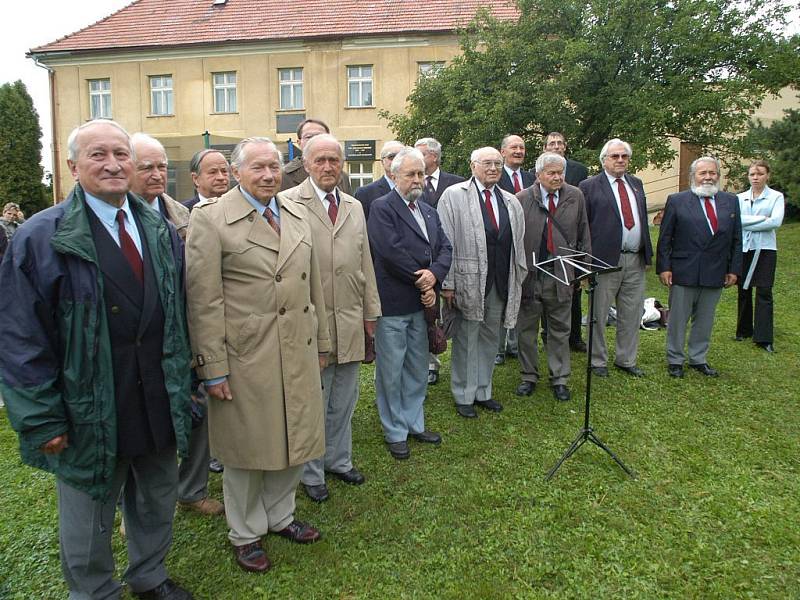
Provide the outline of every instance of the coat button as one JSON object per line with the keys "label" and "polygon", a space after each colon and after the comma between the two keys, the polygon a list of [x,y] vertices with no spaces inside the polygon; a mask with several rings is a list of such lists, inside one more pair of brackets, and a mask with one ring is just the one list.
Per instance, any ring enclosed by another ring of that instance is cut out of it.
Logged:
{"label": "coat button", "polygon": [[336,272],[335,270],[336,275],[341,275],[343,269],[341,268],[343,267],[337,267]]}
{"label": "coat button", "polygon": [[304,308],[304,313],[307,313],[309,309],[308,305],[307,307],[306,305]]}
{"label": "coat button", "polygon": [[307,279],[305,278],[307,277],[305,272],[303,272],[301,276],[301,279],[303,280]]}
{"label": "coat button", "polygon": [[286,311],[287,310],[283,307],[281,307],[278,312],[279,312],[280,315],[284,315]]}
{"label": "coat button", "polygon": [[275,276],[275,281],[277,282],[281,282],[282,278],[280,274],[279,274]]}
{"label": "coat button", "polygon": [[112,306],[111,307],[111,312],[114,314],[116,314],[120,312],[120,310],[119,306],[115,305],[114,305]]}
{"label": "coat button", "polygon": [[254,221],[254,217],[255,216],[251,215],[248,218],[249,223]]}

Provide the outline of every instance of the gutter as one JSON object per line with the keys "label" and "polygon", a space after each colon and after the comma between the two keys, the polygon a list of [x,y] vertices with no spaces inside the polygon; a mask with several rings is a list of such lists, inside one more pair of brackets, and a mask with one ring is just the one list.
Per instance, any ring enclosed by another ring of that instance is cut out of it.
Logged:
{"label": "gutter", "polygon": [[57,140],[56,99],[55,70],[39,62],[39,55],[28,53],[28,56],[34,61],[35,65],[48,71],[48,78],[50,97],[50,115],[51,137],[51,149],[50,147],[52,166],[52,201],[55,206],[59,198],[63,198],[61,187],[61,182],[59,173],[61,166],[59,147]]}

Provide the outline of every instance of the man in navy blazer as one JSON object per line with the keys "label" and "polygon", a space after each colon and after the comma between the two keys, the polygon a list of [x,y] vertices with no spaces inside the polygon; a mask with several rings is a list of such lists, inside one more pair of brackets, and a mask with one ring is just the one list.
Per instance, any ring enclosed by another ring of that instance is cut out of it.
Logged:
{"label": "man in navy blazer", "polygon": [[693,320],[688,343],[688,365],[705,376],[716,377],[719,373],[709,366],[706,359],[716,308],[722,289],[735,285],[742,269],[741,217],[738,200],[735,195],[719,191],[720,163],[715,157],[705,156],[695,160],[690,167],[691,190],[670,195],[665,206],[657,247],[657,272],[662,283],[670,288],[669,300],[670,314],[667,330],[667,350],[668,372],[672,377],[683,377],[684,345],[688,320]]}
{"label": "man in navy blazer", "polygon": [[204,149],[195,153],[190,161],[190,172],[196,192],[194,197],[181,203],[190,210],[199,202],[208,198],[219,197],[228,192],[230,179],[228,162],[223,154],[217,150],[211,149]]}
{"label": "man in navy blazer", "polygon": [[451,244],[442,229],[437,212],[419,199],[423,193],[424,161],[421,151],[405,146],[393,159],[390,172],[395,185],[395,190],[373,202],[368,223],[368,232],[382,309],[376,332],[376,371],[375,375],[376,403],[390,454],[397,459],[407,459],[410,455],[408,437],[427,443],[440,444],[441,436],[425,429],[423,405],[427,387],[426,374],[428,351],[427,326],[423,308],[434,306],[442,282],[449,272],[452,254]]}
{"label": "man in navy blazer", "polygon": [[605,339],[605,323],[609,307],[613,301],[617,310],[615,367],[635,377],[641,377],[645,374],[637,365],[639,337],[645,287],[645,267],[651,263],[652,247],[649,233],[645,192],[641,180],[627,173],[632,150],[628,143],[616,138],[607,141],[599,154],[603,172],[581,182],[579,187],[584,194],[594,256],[610,265],[622,267],[620,271],[599,276],[594,303],[596,322],[600,324],[595,328],[591,353],[591,366],[595,375],[607,377],[608,352]]}
{"label": "man in navy blazer", "polygon": [[[533,173],[522,169],[526,153],[525,141],[518,135],[508,134],[501,140],[500,151],[503,161],[500,179],[497,185],[502,189],[512,194],[516,194],[533,185],[535,178]],[[498,350],[494,362],[496,366],[504,363],[506,355],[513,357],[518,356],[518,345],[516,328],[507,330],[501,326]]]}
{"label": "man in navy blazer", "polygon": [[391,164],[396,154],[405,146],[397,140],[392,140],[385,142],[380,152],[381,163],[385,173],[383,177],[367,185],[361,187],[355,192],[354,197],[360,201],[362,205],[365,217],[368,221],[371,203],[378,198],[387,195],[395,187],[390,175]]}

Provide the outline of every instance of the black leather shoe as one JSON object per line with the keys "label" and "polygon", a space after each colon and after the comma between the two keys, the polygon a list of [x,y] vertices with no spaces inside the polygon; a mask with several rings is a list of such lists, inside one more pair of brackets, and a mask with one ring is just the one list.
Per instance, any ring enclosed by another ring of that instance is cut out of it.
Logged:
{"label": "black leather shoe", "polygon": [[583,353],[587,353],[587,348],[586,343],[581,340],[570,343],[570,349],[575,352]]}
{"label": "black leather shoe", "polygon": [[737,335],[732,339],[735,341],[740,342],[745,340],[746,339],[745,336]]}
{"label": "black leather shoe", "polygon": [[323,502],[329,499],[329,493],[326,484],[316,485],[311,485],[303,484],[304,489],[306,493],[309,498],[316,502]]}
{"label": "black leather shoe", "polygon": [[564,402],[570,400],[570,392],[566,386],[567,385],[560,384],[556,385],[553,385],[552,388],[553,395],[556,400]]}
{"label": "black leather shoe", "polygon": [[477,418],[477,413],[473,405],[456,405],[456,410],[458,415],[465,418]]}
{"label": "black leather shoe", "polygon": [[387,442],[388,449],[390,453],[395,459],[400,460],[404,460],[410,458],[410,450],[406,441],[399,441],[401,442],[389,443]]}
{"label": "black leather shoe", "polygon": [[513,359],[517,359],[518,357],[518,352],[516,351],[506,351],[506,356]]}
{"label": "black leather shoe", "polygon": [[186,590],[175,584],[172,580],[168,578],[158,586],[150,590],[143,592],[133,592],[136,597],[149,600],[193,600],[193,596]]}
{"label": "black leather shoe", "polygon": [[243,570],[251,572],[265,572],[271,568],[271,563],[264,550],[260,540],[255,542],[241,546],[234,546],[233,548],[237,563]]}
{"label": "black leather shoe", "polygon": [[429,370],[427,382],[430,385],[435,385],[439,380],[439,375],[438,371],[430,370]]}
{"label": "black leather shoe", "polygon": [[516,388],[515,394],[518,396],[531,396],[535,390],[536,382],[524,381]]}
{"label": "black leather shoe", "polygon": [[591,367],[592,373],[595,376],[603,378],[608,378],[609,374],[607,367],[601,366],[603,367]]}
{"label": "black leather shoe", "polygon": [[497,353],[494,359],[494,365],[498,366],[504,364],[505,360],[505,355],[501,353]]}
{"label": "black leather shoe", "polygon": [[215,458],[211,458],[209,462],[209,471],[216,473],[222,473],[224,470],[224,466],[219,460]]}
{"label": "black leather shoe", "polygon": [[499,413],[503,410],[503,406],[498,402],[493,399],[489,399],[484,401],[479,400],[475,400],[474,404],[486,410]]}
{"label": "black leather shoe", "polygon": [[360,485],[365,482],[365,478],[363,474],[357,469],[354,466],[350,471],[344,472],[330,472],[330,474],[342,481],[348,484],[353,485]]}
{"label": "black leather shoe", "polygon": [[423,443],[427,443],[436,445],[440,444],[442,440],[441,435],[436,432],[426,430],[418,433],[410,432],[409,437]]}
{"label": "black leather shoe", "polygon": [[300,521],[294,520],[286,527],[279,531],[272,532],[293,542],[301,544],[308,544],[313,543],[321,539],[321,534],[319,530],[307,523]]}
{"label": "black leather shoe", "polygon": [[701,364],[691,364],[689,365],[691,368],[708,377],[719,377],[719,372],[711,367],[706,363]]}
{"label": "black leather shoe", "polygon": [[615,364],[615,368],[637,378],[641,378],[645,377],[645,372],[641,369],[636,366],[630,366],[628,367]]}
{"label": "black leather shoe", "polygon": [[676,378],[684,378],[684,370],[682,365],[678,364],[668,364],[668,372],[669,376]]}
{"label": "black leather shoe", "polygon": [[761,343],[759,342],[755,345],[769,353],[773,353],[775,351],[774,348],[773,344],[769,343]]}

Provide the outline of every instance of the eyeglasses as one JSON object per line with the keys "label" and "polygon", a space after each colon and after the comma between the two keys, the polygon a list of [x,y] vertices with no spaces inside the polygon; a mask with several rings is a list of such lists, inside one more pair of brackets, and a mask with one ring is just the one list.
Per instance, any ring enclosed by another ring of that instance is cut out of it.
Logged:
{"label": "eyeglasses", "polygon": [[612,159],[615,160],[623,159],[627,160],[629,157],[629,155],[625,153],[622,154],[616,153],[614,154],[607,155],[607,157]]}
{"label": "eyeglasses", "polygon": [[503,164],[501,161],[496,161],[485,160],[481,161],[475,161],[475,163],[479,165],[485,169],[491,169],[489,168],[500,169]]}
{"label": "eyeglasses", "polygon": [[382,159],[385,159],[392,160],[396,157],[397,153],[391,153],[382,157]]}

